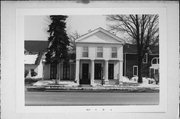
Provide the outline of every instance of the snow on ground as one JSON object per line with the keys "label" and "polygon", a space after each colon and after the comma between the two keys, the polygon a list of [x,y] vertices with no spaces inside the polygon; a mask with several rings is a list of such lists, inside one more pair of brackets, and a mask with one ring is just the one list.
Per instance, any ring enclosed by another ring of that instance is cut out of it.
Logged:
{"label": "snow on ground", "polygon": [[39,80],[41,81],[38,81],[32,85],[35,86],[45,86],[51,84],[53,84],[55,82],[51,80]]}
{"label": "snow on ground", "polygon": [[[151,78],[142,77],[143,83],[144,84],[155,84],[155,79]],[[134,82],[138,83],[138,77],[136,75],[134,78],[133,76],[130,80],[134,81]]]}
{"label": "snow on ground", "polygon": [[[152,87],[153,88],[154,87],[155,88],[160,86],[155,84],[155,80],[151,78],[149,78],[143,77],[142,80],[143,78],[143,83],[138,85],[138,87]],[[133,77],[130,79],[126,77],[123,77],[123,82],[130,83],[138,83],[138,77],[136,76],[134,77]]]}
{"label": "snow on ground", "polygon": [[139,84],[138,87],[142,87],[151,88],[158,88],[159,86],[160,85],[153,84],[149,84],[141,83],[143,84]]}
{"label": "snow on ground", "polygon": [[[45,86],[53,84],[55,84],[55,80],[39,80],[41,81],[37,81],[37,82],[32,85],[34,86]],[[69,86],[76,86],[77,84],[72,81],[61,81],[57,83],[60,85]]]}
{"label": "snow on ground", "polygon": [[[153,88],[159,87],[159,85],[156,85],[154,79],[150,78],[147,78],[143,77],[143,83],[141,84],[138,84],[138,82],[138,77],[133,77],[130,79],[126,77],[123,77],[122,80],[123,83],[126,83],[133,84],[131,83],[136,84],[137,84],[139,85],[137,86],[139,87],[150,87],[148,88],[153,87],[151,88],[155,87]],[[55,80],[40,80],[33,84],[33,86],[44,86],[48,85],[55,84]],[[77,86],[77,84],[75,82],[71,81],[62,81],[58,82],[59,85],[68,86]]]}
{"label": "snow on ground", "polygon": [[127,77],[123,76],[122,81],[122,82],[131,83],[138,83],[136,81],[132,80],[131,80]]}

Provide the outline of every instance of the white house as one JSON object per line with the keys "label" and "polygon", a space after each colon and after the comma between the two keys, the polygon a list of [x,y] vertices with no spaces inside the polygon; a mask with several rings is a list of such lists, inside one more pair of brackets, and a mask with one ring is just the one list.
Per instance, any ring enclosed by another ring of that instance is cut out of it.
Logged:
{"label": "white house", "polygon": [[78,39],[76,41],[76,76],[75,81],[79,84],[87,84],[94,85],[103,83],[104,84],[118,84],[122,78],[123,72],[123,45],[125,42],[121,39],[115,35],[101,28],[99,28],[82,36]]}
{"label": "white house", "polygon": [[45,77],[42,75],[44,74],[43,71],[43,65],[44,67],[43,61],[45,58],[44,54],[45,54],[48,44],[48,42],[46,41],[25,41],[24,46],[25,44],[24,60],[24,69],[27,74],[25,75],[28,75],[24,78],[41,78]]}
{"label": "white house", "polygon": [[70,60],[70,62],[68,63],[62,62],[57,65],[59,66],[55,66],[52,64],[44,64],[43,69],[44,74],[43,72],[44,79],[53,79],[57,78],[61,81],[73,81],[79,85],[82,84],[90,85],[105,84],[119,84],[123,74],[123,46],[125,42],[114,34],[111,33],[107,31],[102,28],[98,28],[80,37],[76,40],[76,56],[75,60]]}

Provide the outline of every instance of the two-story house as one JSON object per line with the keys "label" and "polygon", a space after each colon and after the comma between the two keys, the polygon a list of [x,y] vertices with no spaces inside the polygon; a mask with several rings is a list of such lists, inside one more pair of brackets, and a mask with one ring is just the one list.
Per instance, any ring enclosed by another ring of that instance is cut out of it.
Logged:
{"label": "two-story house", "polygon": [[[155,75],[159,74],[159,46],[157,45],[155,46],[150,46],[149,52],[145,54],[144,59],[143,57],[142,68],[142,76],[145,77],[149,77],[154,78]],[[138,76],[138,62],[137,60],[138,58],[136,45],[132,44],[125,44],[123,48],[124,60],[124,66],[123,66],[124,68],[123,75],[128,77],[129,78],[136,76]]]}
{"label": "two-story house", "polygon": [[98,28],[82,36],[76,40],[76,73],[75,81],[79,84],[88,84],[92,85],[101,84],[118,84],[122,78],[123,74],[123,46],[125,43],[124,41],[115,35],[101,28]]}

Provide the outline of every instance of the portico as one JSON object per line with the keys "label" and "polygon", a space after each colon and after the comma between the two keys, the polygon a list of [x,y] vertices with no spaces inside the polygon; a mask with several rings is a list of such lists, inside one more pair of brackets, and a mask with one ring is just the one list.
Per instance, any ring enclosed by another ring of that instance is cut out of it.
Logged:
{"label": "portico", "polygon": [[95,86],[93,85],[107,85],[112,84],[109,82],[114,82],[114,84],[119,84],[121,83],[122,75],[121,71],[123,70],[123,62],[119,60],[104,60],[90,59],[92,60],[86,59],[78,59],[80,60],[76,60],[76,81],[79,85],[83,84]]}
{"label": "portico", "polygon": [[124,41],[118,37],[101,28],[99,28],[81,37],[76,40],[76,65],[75,82],[80,85],[83,84],[95,86],[93,85],[109,85],[120,84],[122,78],[123,72],[123,47]]}

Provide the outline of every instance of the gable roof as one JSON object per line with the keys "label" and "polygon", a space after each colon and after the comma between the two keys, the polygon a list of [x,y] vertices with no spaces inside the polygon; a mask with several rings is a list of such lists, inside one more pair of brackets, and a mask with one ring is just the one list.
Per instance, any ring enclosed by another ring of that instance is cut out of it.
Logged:
{"label": "gable roof", "polygon": [[[96,33],[101,32],[107,35],[113,39],[115,42],[116,40],[116,43],[124,44],[125,42],[125,41],[114,34],[109,32],[109,31],[106,30],[100,27],[87,33],[81,36],[77,39],[76,40],[76,41],[74,42],[79,43],[83,42],[83,39],[87,38],[95,34]],[[91,43],[98,43],[95,41],[91,41]],[[103,43],[105,43],[104,41]]]}
{"label": "gable roof", "polygon": [[25,49],[27,52],[36,53],[43,52],[47,51],[48,45],[48,41],[25,41],[24,45]]}
{"label": "gable roof", "polygon": [[[137,54],[137,49],[135,44],[125,44],[123,48],[123,52],[127,54]],[[159,54],[159,46],[150,46],[150,54]]]}

